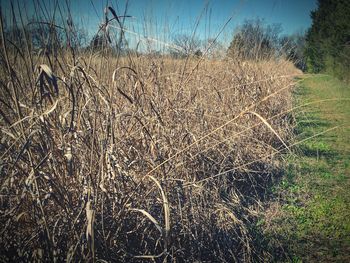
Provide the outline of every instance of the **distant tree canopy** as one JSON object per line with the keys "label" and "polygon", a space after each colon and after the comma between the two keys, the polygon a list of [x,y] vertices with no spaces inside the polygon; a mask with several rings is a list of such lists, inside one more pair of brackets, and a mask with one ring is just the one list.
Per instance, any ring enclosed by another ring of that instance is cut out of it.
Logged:
{"label": "distant tree canopy", "polygon": [[225,47],[217,39],[213,38],[204,39],[200,39],[195,36],[191,36],[187,34],[179,34],[174,37],[172,44],[177,48],[172,48],[169,50],[172,57],[179,58],[183,58],[189,56],[201,57],[204,56],[210,59],[222,59],[225,55]]}
{"label": "distant tree canopy", "polygon": [[92,39],[90,43],[90,47],[96,50],[101,50],[106,47],[107,47],[109,42],[110,42],[106,36],[105,34],[96,34]]}
{"label": "distant tree canopy", "polygon": [[203,50],[205,50],[206,54],[207,57],[213,59],[221,59],[225,57],[226,53],[226,49],[221,42],[214,38],[210,38],[203,42],[204,48],[203,46]]}
{"label": "distant tree canopy", "polygon": [[199,56],[202,52],[201,50],[202,42],[198,38],[185,34],[180,34],[175,36],[173,40],[173,44],[179,48],[171,50],[171,55],[174,57],[179,57],[177,58],[193,55]]}
{"label": "distant tree canopy", "polygon": [[13,26],[9,28],[5,29],[5,34],[6,40],[10,42],[12,46],[16,46],[19,51],[20,47],[27,45],[31,49],[36,51],[40,50],[44,50],[49,53],[55,52],[61,48],[63,43],[63,34],[59,27],[53,25],[48,23],[30,22],[25,27],[21,27]]}
{"label": "distant tree canopy", "polygon": [[88,47],[89,48],[94,51],[102,51],[106,54],[111,55],[125,55],[131,52],[131,53],[136,52],[129,48],[128,42],[125,37],[124,34],[117,34],[116,32],[112,32],[108,27],[100,27],[100,29],[92,38]]}
{"label": "distant tree canopy", "polygon": [[280,53],[287,59],[293,62],[296,67],[304,71],[306,70],[306,63],[304,55],[305,43],[305,33],[301,32],[290,35],[282,36],[280,39]]}
{"label": "distant tree canopy", "polygon": [[310,72],[318,73],[319,72],[326,72],[341,78],[347,78],[349,81],[350,69],[350,0],[318,0],[318,9],[312,12],[311,11],[312,25],[307,33],[305,54],[307,61],[307,67]]}
{"label": "distant tree canopy", "polygon": [[229,46],[227,56],[241,59],[256,60],[260,60],[269,58],[275,55],[276,51],[278,50],[279,40],[279,35],[282,30],[281,25],[277,24],[271,25],[265,25],[263,20],[259,19],[253,20],[247,20],[239,27],[237,29],[232,41]]}
{"label": "distant tree canopy", "polygon": [[[15,24],[5,28],[4,32],[6,40],[10,44],[8,48],[14,48],[19,51],[21,47],[27,46],[31,51],[38,52],[44,52],[48,54],[52,53],[56,53],[61,50],[68,47],[75,49],[83,47],[87,41],[86,32],[82,29],[72,25],[72,26],[64,28],[65,25],[59,25],[47,22],[37,22],[33,19],[25,25],[19,25]],[[44,21],[44,19],[35,19],[40,20]]]}

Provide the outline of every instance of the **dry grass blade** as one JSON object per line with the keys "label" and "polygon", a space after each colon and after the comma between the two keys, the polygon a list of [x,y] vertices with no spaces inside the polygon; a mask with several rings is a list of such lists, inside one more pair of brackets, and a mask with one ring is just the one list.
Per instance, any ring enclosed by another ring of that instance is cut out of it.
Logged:
{"label": "dry grass blade", "polygon": [[146,255],[134,256],[135,259],[139,259],[150,260],[154,261],[159,258],[163,256],[165,254],[163,253],[162,253],[158,255]]}
{"label": "dry grass blade", "polygon": [[117,15],[115,11],[112,7],[109,6],[108,8],[114,17],[117,21],[120,26],[121,24],[121,23],[118,16]]}
{"label": "dry grass blade", "polygon": [[60,100],[59,98],[58,100],[56,100],[53,106],[42,114],[42,116],[45,116],[46,114],[46,116],[53,112],[57,107],[58,103]]}
{"label": "dry grass blade", "polygon": [[94,238],[93,232],[94,218],[94,211],[91,207],[91,203],[89,200],[86,205],[86,213],[87,223],[86,236],[87,240],[90,240]]}
{"label": "dry grass blade", "polygon": [[47,87],[45,83],[45,79],[47,80],[49,84],[53,86],[55,95],[58,95],[59,91],[58,87],[57,78],[53,73],[49,66],[45,65],[47,64],[43,64],[38,67],[40,71],[38,78],[38,80],[40,88],[41,95],[44,96],[45,94],[45,92],[51,92],[50,90],[48,91],[44,91],[48,88]]}
{"label": "dry grass blade", "polygon": [[43,72],[47,75],[49,79],[53,80],[55,77],[52,71],[49,66],[45,65],[47,64],[43,64],[39,66],[39,69],[43,70],[41,71]]}
{"label": "dry grass blade", "polygon": [[165,238],[168,239],[169,231],[170,233],[170,214],[169,203],[165,194],[160,184],[154,177],[149,175],[149,178],[156,184],[160,191],[162,196],[164,211],[165,229]]}
{"label": "dry grass blade", "polygon": [[92,255],[93,260],[95,257],[95,244],[94,246],[95,240],[94,231],[95,215],[95,211],[91,206],[91,201],[88,201],[86,205],[86,217],[87,221],[86,234],[86,238],[88,241],[90,245],[90,248]]}
{"label": "dry grass blade", "polygon": [[268,122],[267,120],[257,113],[256,112],[250,111],[251,112],[247,112],[254,115],[259,118],[262,122],[263,123],[270,129],[281,142],[284,146],[286,150],[287,148],[290,153],[291,151],[287,145],[284,141],[279,135],[272,127]]}
{"label": "dry grass blade", "polygon": [[155,226],[160,233],[163,234],[163,230],[162,228],[155,218],[150,214],[146,211],[142,209],[131,208],[130,211],[140,212],[141,213],[147,217]]}

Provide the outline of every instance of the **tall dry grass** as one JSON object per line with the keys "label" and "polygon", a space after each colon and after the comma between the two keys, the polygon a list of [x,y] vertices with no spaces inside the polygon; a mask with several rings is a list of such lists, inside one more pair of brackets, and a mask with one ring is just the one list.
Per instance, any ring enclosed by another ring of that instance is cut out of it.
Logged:
{"label": "tall dry grass", "polygon": [[287,61],[248,62],[231,60],[221,61],[191,58],[187,61],[146,56],[111,57],[102,51],[86,54],[67,49],[56,52],[42,52],[34,55],[30,45],[14,48],[2,32],[0,76],[1,173],[0,206],[0,252],[2,261],[141,261],[145,260],[166,261],[250,261],[258,256],[253,244],[255,237],[249,225],[253,221],[260,202],[265,196],[267,187],[279,172],[282,152],[286,151],[291,134],[291,91],[294,84],[293,77],[300,73]]}

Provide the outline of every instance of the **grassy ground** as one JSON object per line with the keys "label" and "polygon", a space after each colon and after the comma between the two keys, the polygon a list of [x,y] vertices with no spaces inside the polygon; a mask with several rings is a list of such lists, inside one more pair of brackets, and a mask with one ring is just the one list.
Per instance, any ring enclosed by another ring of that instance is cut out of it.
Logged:
{"label": "grassy ground", "polygon": [[350,98],[350,87],[335,79],[328,76],[319,75],[309,78],[305,78],[295,93],[295,99],[297,106],[314,101],[342,98],[342,100],[331,100],[309,105],[296,115],[297,124],[296,130],[298,142],[319,133],[323,134],[300,144],[296,154],[288,157],[288,167],[286,175],[277,188],[273,190],[278,198],[271,205],[265,215],[264,225],[265,235],[269,240],[269,246],[276,261],[308,262],[312,261],[331,262],[349,262],[350,258],[350,125],[350,101],[343,98]]}

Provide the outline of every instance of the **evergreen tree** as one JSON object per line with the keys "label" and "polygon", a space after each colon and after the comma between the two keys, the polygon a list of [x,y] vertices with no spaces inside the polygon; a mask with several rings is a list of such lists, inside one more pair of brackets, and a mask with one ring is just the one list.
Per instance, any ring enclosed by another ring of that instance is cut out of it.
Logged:
{"label": "evergreen tree", "polygon": [[315,11],[311,12],[312,25],[308,32],[306,37],[307,43],[305,53],[307,60],[307,66],[309,71],[314,73],[323,72],[327,72],[342,78],[349,78],[350,72],[350,0],[318,0],[318,7]]}

